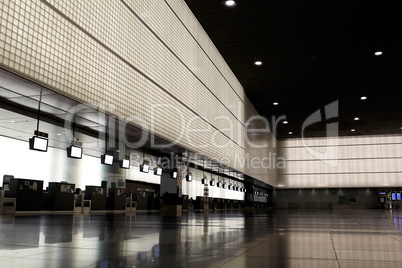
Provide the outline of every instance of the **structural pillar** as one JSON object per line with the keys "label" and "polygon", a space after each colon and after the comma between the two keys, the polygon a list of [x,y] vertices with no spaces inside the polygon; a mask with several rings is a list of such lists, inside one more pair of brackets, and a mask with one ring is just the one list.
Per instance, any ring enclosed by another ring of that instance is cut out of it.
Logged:
{"label": "structural pillar", "polygon": [[[162,199],[160,211],[163,216],[171,216],[182,217],[182,207],[183,203],[182,194],[182,181],[183,177],[182,172],[183,163],[178,161],[172,154],[171,160],[169,164],[169,168],[164,168],[164,172],[162,173],[161,180],[160,195]],[[177,172],[177,178],[172,178],[172,174],[173,170]]]}

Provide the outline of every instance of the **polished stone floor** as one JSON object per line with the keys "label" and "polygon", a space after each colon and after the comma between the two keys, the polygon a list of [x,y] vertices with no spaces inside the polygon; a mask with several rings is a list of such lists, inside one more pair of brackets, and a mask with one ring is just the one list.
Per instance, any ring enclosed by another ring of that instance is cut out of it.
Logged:
{"label": "polished stone floor", "polygon": [[194,212],[186,214],[181,218],[164,218],[156,214],[119,215],[29,216],[20,216],[0,215],[0,267],[58,267],[98,267],[102,268],[119,267],[167,267],[171,268],[180,267],[231,267],[320,267],[367,267],[402,267],[402,212],[398,210],[394,211],[376,210],[333,211],[329,210],[281,210],[267,214],[246,215],[241,212],[204,213]]}

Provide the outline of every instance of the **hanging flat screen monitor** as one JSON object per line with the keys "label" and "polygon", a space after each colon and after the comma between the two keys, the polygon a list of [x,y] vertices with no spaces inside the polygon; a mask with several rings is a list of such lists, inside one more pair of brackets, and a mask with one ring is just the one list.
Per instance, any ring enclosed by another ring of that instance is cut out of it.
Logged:
{"label": "hanging flat screen monitor", "polygon": [[71,158],[80,159],[82,158],[82,149],[81,147],[77,147],[77,146],[72,145],[68,147],[67,148],[67,157]]}
{"label": "hanging flat screen monitor", "polygon": [[217,187],[220,188],[221,187],[221,183],[219,182],[217,182]]}
{"label": "hanging flat screen monitor", "polygon": [[207,180],[203,178],[201,181],[201,183],[205,185],[206,183],[207,185]]}
{"label": "hanging flat screen monitor", "polygon": [[402,200],[401,197],[401,193],[400,192],[396,194],[397,198],[397,200]]}
{"label": "hanging flat screen monitor", "polygon": [[33,136],[29,141],[30,148],[31,150],[35,150],[40,151],[47,152],[48,146],[48,139],[42,138],[37,136]]}
{"label": "hanging flat screen monitor", "polygon": [[171,178],[176,179],[177,179],[177,176],[178,174],[176,170],[175,170],[171,172]]}
{"label": "hanging flat screen monitor", "polygon": [[186,180],[189,182],[193,181],[192,180],[192,175],[186,175]]}
{"label": "hanging flat screen monitor", "polygon": [[140,171],[144,173],[148,173],[149,171],[149,165],[143,164],[141,164],[140,167]]}
{"label": "hanging flat screen monitor", "polygon": [[392,201],[393,201],[397,200],[396,195],[396,193],[391,193],[391,197]]}
{"label": "hanging flat screen monitor", "polygon": [[210,181],[210,186],[214,186],[215,185],[215,181],[213,180]]}
{"label": "hanging flat screen monitor", "polygon": [[113,165],[113,155],[105,154],[101,156],[101,163],[107,165]]}
{"label": "hanging flat screen monitor", "polygon": [[129,169],[130,167],[130,160],[128,159],[122,159],[120,162],[120,167],[125,169]]}
{"label": "hanging flat screen monitor", "polygon": [[154,168],[154,175],[161,176],[162,175],[162,171],[163,171],[161,167],[158,167]]}

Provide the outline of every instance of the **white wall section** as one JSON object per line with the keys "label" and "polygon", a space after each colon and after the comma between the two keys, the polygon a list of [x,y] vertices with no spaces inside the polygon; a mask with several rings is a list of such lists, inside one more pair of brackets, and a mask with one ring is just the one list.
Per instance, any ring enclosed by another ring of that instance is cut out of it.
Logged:
{"label": "white wall section", "polygon": [[[343,187],[394,187],[401,186],[402,182],[402,136],[398,135],[388,135],[386,136],[358,136],[339,137],[339,144],[337,148],[339,154],[337,166],[333,167],[327,164],[321,159],[314,158],[304,147],[301,139],[291,139],[284,141],[278,143],[278,153],[286,159],[286,168],[280,171],[278,177],[278,188],[320,188]],[[327,146],[334,147],[331,143],[326,144],[326,138],[311,138],[306,140],[308,146],[316,151],[325,152]]]}

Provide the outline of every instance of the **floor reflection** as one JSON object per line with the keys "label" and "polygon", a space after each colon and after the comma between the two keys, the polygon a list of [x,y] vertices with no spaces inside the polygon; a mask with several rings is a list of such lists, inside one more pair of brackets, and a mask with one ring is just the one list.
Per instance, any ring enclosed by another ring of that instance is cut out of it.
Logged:
{"label": "floor reflection", "polygon": [[201,213],[197,212],[186,214],[181,218],[162,217],[158,214],[149,214],[127,215],[123,214],[54,216],[46,215],[29,217],[5,215],[0,216],[0,262],[2,267],[24,266],[35,267],[188,267],[343,267],[359,267],[359,263],[364,263],[366,267],[375,267],[374,264],[384,263],[389,267],[402,264],[402,257],[397,253],[402,251],[401,213],[397,211],[381,211],[377,210],[357,211],[318,211],[284,210],[273,213],[245,214],[241,212],[219,213]]}

